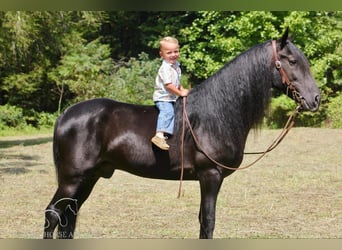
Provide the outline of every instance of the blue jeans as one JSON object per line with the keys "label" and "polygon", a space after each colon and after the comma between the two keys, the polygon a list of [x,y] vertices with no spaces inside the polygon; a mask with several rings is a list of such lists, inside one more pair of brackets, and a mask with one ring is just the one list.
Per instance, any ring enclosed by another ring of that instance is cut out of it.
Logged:
{"label": "blue jeans", "polygon": [[155,104],[159,110],[159,112],[156,131],[158,132],[162,132],[167,133],[171,135],[173,134],[174,124],[174,102],[170,102],[157,101]]}

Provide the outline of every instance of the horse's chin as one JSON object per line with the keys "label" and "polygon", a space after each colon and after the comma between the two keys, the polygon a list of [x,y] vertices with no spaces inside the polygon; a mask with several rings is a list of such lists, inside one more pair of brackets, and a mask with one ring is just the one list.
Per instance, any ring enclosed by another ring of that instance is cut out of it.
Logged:
{"label": "horse's chin", "polygon": [[318,110],[320,105],[319,106],[319,102],[315,102],[311,105],[309,105],[307,101],[304,99],[303,98],[301,105],[302,110],[306,111],[315,112]]}

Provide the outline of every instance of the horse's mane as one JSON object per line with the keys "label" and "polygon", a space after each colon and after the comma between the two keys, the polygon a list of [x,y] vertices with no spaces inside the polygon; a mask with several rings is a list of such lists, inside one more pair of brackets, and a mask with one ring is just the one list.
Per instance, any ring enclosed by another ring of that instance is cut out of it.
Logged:
{"label": "horse's mane", "polygon": [[[261,124],[265,111],[268,106],[271,94],[272,76],[271,64],[272,56],[272,51],[269,49],[270,41],[257,45],[242,53],[224,66],[218,71],[193,89],[187,99],[187,110],[194,127],[203,125],[203,129],[210,131],[215,134],[224,135],[242,128],[244,133],[248,132],[251,127],[255,127]],[[176,105],[179,110],[181,105]]]}

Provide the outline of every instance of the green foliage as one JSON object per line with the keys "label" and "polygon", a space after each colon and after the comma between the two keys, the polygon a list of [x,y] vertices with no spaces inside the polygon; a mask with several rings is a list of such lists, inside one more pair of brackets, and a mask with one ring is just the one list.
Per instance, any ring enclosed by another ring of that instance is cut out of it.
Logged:
{"label": "green foliage", "polygon": [[197,18],[193,21],[192,25],[185,28],[180,31],[181,40],[186,44],[181,48],[182,56],[182,62],[185,64],[187,71],[191,72],[195,79],[202,80],[210,76],[220,68],[227,62],[231,60],[244,50],[256,44],[279,35],[276,28],[277,18],[270,12],[262,12],[258,11],[248,12],[223,12],[203,11],[198,13]]}
{"label": "green foliage", "polygon": [[323,93],[323,100],[325,100],[331,95],[342,89],[342,75],[341,71],[342,63],[342,20],[342,14],[341,10],[336,12],[291,12],[285,19],[284,26],[289,26],[294,34],[294,42],[301,47],[311,63],[311,67],[314,75]]}
{"label": "green foliage", "polygon": [[54,124],[57,117],[57,114],[53,114],[45,112],[36,112],[35,110],[31,109],[23,112],[26,123],[27,124],[33,127],[41,129],[42,128],[49,128],[53,127]]}
{"label": "green foliage", "polygon": [[332,98],[331,97],[329,108],[328,106],[327,113],[328,118],[327,121],[328,125],[333,128],[342,128],[342,92],[339,92],[336,97]]}
{"label": "green foliage", "polygon": [[[337,121],[339,107],[337,103],[342,89],[342,11],[325,12],[293,11],[273,12],[265,11],[206,11],[158,12],[96,11],[12,11],[0,13],[0,103],[22,108],[25,122],[37,126],[43,124],[51,124],[49,114],[59,113],[63,108],[75,102],[95,97],[108,97],[131,103],[151,104],[155,74],[160,64],[158,57],[158,40],[162,37],[168,35],[176,36],[180,40],[182,70],[184,78],[182,82],[196,84],[213,74],[226,63],[248,48],[269,39],[278,38],[287,26],[294,35],[293,40],[309,59],[314,77],[321,90],[322,104],[319,112],[302,114],[298,124],[306,126],[321,126],[327,118],[327,123],[335,127],[341,125]],[[272,101],[268,124],[272,127],[280,127],[291,109],[291,99],[278,97]],[[44,118],[38,117],[41,112]]]}
{"label": "green foliage", "polygon": [[329,102],[340,91],[342,91],[342,42],[341,44],[342,38],[342,11],[332,12],[296,12],[291,12],[284,18],[284,26],[288,26],[294,34],[294,43],[300,47],[308,58],[311,64],[312,72],[320,89],[322,98],[322,104],[320,108],[320,111],[313,114],[307,114],[303,115],[302,120],[316,121],[315,126],[323,124],[329,110]]}
{"label": "green foliage", "polygon": [[93,41],[84,47],[80,45],[81,52],[77,51],[79,47],[76,47],[61,60],[61,65],[56,68],[50,75],[51,79],[56,79],[58,85],[66,84],[73,93],[77,96],[72,102],[76,102],[92,98],[101,97],[108,97],[124,102],[144,104],[152,104],[152,94],[157,70],[160,64],[160,59],[151,60],[146,53],[141,53],[138,58],[131,58],[127,61],[122,61],[113,62],[109,56],[109,48],[101,44],[97,41]]}
{"label": "green foliage", "polygon": [[194,16],[194,12],[177,11],[155,12],[141,11],[137,12],[125,11],[118,11],[114,12],[107,12],[107,17],[102,24],[101,41],[111,47],[112,53],[112,58],[115,60],[120,60],[124,58],[128,59],[132,57],[136,57],[143,51],[150,55],[153,59],[159,56],[156,50],[159,46],[159,40],[164,36],[174,36],[178,37],[179,30],[187,26],[191,25]]}
{"label": "green foliage", "polygon": [[37,112],[31,109],[31,110],[26,111],[19,107],[6,104],[7,105],[0,105],[0,130],[6,130],[9,128],[24,129],[27,127],[33,127],[41,129],[42,128],[51,128],[54,124],[57,117],[56,114],[52,114],[45,112]]}
{"label": "green foliage", "polygon": [[[275,129],[283,128],[288,119],[291,114],[295,111],[296,105],[295,101],[283,94],[277,97],[275,97],[271,100],[271,104],[267,115],[265,121],[266,126],[270,128]],[[319,113],[305,112],[301,112],[297,118],[295,122],[295,126],[300,127],[320,127],[322,122],[326,118],[321,116],[325,114]]]}
{"label": "green foliage", "polygon": [[152,98],[157,71],[161,63],[160,59],[151,60],[146,53],[141,53],[138,58],[131,58],[127,63],[119,62],[117,63],[115,72],[113,72],[109,86],[107,86],[107,96],[124,102],[142,104],[153,104]]}
{"label": "green foliage", "polygon": [[[188,42],[182,47],[183,61],[186,68],[191,74],[193,80],[199,82],[211,75],[226,63],[243,51],[256,44],[272,38],[278,38],[286,27],[289,27],[292,34],[294,43],[300,47],[311,63],[313,74],[321,91],[322,97],[322,104],[319,112],[303,115],[303,125],[320,126],[325,118],[330,97],[334,97],[337,92],[342,90],[342,22],[342,11],[326,12],[322,11],[316,12],[297,11],[283,12],[265,12],[261,11],[241,12],[222,12],[204,11],[199,13],[191,25],[181,30],[180,35],[182,40]],[[289,110],[281,106],[288,105],[286,100],[284,104],[274,101],[269,123],[273,127],[277,127]]]}
{"label": "green foliage", "polygon": [[[119,62],[117,63],[116,70],[112,76],[110,85],[106,87],[107,91],[107,96],[123,102],[134,103],[139,104],[152,105],[153,103],[152,97],[154,89],[156,75],[159,68],[161,64],[161,60],[158,58],[151,60],[146,53],[141,53],[138,58],[131,58],[127,63]],[[183,87],[188,87],[188,78],[186,74],[182,74],[182,79],[181,79]]]}
{"label": "green foliage", "polygon": [[296,104],[293,100],[289,98],[285,95],[280,96],[272,99],[268,114],[266,123],[268,127],[275,129],[276,128],[282,128],[287,120],[290,114],[295,110]]}
{"label": "green foliage", "polygon": [[[282,95],[272,98],[270,108],[265,121],[268,128],[276,129],[283,128],[289,117],[294,111],[297,105],[296,102],[285,95],[283,93]],[[300,127],[321,127],[322,123],[326,118],[324,112],[314,112],[316,113],[308,112],[301,112],[297,118],[295,122],[295,126]]]}
{"label": "green foliage", "polygon": [[7,105],[0,105],[0,128],[2,129],[6,127],[21,127],[25,125],[26,125],[26,123],[23,114],[23,109],[19,107]]}
{"label": "green foliage", "polygon": [[45,70],[41,67],[37,66],[38,67],[27,73],[12,74],[8,76],[3,78],[3,85],[1,89],[4,93],[4,99],[7,99],[7,103],[13,105],[19,105],[26,110],[27,109],[33,109],[37,111],[53,111],[56,102],[56,98],[53,94],[51,97],[51,88],[53,88],[52,84],[46,80]]}
{"label": "green foliage", "polygon": [[45,112],[41,112],[39,113],[38,114],[38,127],[41,128],[50,128],[54,126],[56,118],[57,118],[57,114],[53,114]]}
{"label": "green foliage", "polygon": [[74,93],[76,97],[74,101],[79,101],[92,98],[98,96],[104,95],[106,91],[105,86],[109,84],[111,71],[113,70],[113,65],[110,56],[110,48],[106,45],[101,44],[98,39],[87,43],[76,34],[75,36],[71,41],[73,45],[60,60],[60,64],[53,70],[49,74],[49,78],[55,81],[58,86],[67,85],[70,91]]}

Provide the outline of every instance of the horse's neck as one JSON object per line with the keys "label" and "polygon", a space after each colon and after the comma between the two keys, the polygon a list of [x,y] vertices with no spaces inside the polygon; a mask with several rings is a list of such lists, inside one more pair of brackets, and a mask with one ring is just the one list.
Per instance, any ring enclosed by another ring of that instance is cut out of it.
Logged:
{"label": "horse's neck", "polygon": [[[199,117],[203,117],[202,123],[213,122],[209,126],[220,128],[232,125],[236,129],[248,130],[254,125],[261,121],[265,107],[270,97],[270,93],[272,72],[270,66],[271,55],[267,53],[268,51],[266,46],[258,48],[258,56],[254,51],[249,51],[233,61],[220,70],[221,71],[201,84],[205,85],[200,86],[193,101],[193,105],[198,105],[200,108],[193,108]],[[206,119],[212,119],[216,122],[210,121],[206,121]]]}

